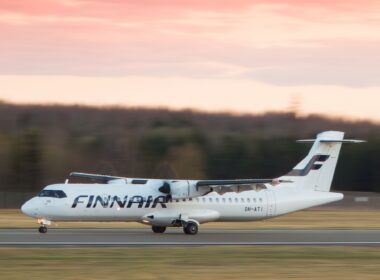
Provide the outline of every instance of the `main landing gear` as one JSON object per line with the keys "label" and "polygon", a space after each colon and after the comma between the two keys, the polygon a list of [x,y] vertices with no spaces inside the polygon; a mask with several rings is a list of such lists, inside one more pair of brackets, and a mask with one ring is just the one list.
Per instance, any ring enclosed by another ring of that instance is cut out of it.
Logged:
{"label": "main landing gear", "polygon": [[[198,233],[198,225],[196,222],[192,222],[191,221],[187,222],[181,222],[183,228],[184,233],[190,235],[194,235]],[[152,231],[155,233],[163,233],[166,231],[166,227],[162,226],[152,226]],[[173,226],[175,227],[180,227],[181,225],[179,224],[175,225]]]}
{"label": "main landing gear", "polygon": [[166,227],[160,226],[152,226],[152,231],[155,233],[164,233],[166,231]]}
{"label": "main landing gear", "polygon": [[197,223],[193,222],[188,222],[184,225],[183,229],[184,233],[190,235],[194,235],[198,233],[198,227]]}

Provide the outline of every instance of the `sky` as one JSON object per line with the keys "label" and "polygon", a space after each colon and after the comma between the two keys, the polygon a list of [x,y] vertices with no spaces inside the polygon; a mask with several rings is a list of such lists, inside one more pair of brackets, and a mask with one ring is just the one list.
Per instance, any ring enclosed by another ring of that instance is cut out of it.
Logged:
{"label": "sky", "polygon": [[380,122],[380,1],[375,0],[207,0],[35,0],[0,0],[0,100],[16,103],[46,103],[159,107],[178,109],[188,108],[211,112],[225,111],[235,113],[262,113],[268,111],[287,111],[296,103],[300,115],[318,114],[355,120],[364,119]]}

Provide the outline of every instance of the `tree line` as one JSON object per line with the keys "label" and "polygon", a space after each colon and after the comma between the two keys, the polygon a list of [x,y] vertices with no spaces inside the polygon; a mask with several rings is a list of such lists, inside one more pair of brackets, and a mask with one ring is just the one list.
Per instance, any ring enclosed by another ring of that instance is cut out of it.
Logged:
{"label": "tree line", "polygon": [[183,111],[172,111],[164,109],[126,108],[113,107],[99,108],[76,106],[61,106],[15,105],[1,103],[0,111],[0,191],[37,191],[47,184],[63,182],[71,171],[78,171],[132,177],[184,178],[203,179],[254,178],[269,178],[281,176],[289,171],[308,152],[310,145],[296,144],[295,139],[315,137],[316,133],[326,130],[338,130],[345,131],[347,137],[367,139],[368,143],[357,145],[347,145],[343,147],[333,186],[334,190],[379,191],[380,143],[380,125],[368,122],[356,122],[325,118],[320,116],[298,117],[293,113],[269,113],[262,115],[233,115],[225,113],[211,114],[187,110]]}

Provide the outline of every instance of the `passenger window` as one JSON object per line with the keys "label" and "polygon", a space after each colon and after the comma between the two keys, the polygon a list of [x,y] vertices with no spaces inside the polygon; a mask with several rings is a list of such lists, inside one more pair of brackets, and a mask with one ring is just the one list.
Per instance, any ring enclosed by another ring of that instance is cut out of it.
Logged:
{"label": "passenger window", "polygon": [[262,198],[259,198],[259,201],[262,202]]}
{"label": "passenger window", "polygon": [[221,199],[223,200],[221,201],[226,202],[226,199],[224,198]]}
{"label": "passenger window", "polygon": [[250,202],[250,198],[247,198],[247,202]]}
{"label": "passenger window", "polygon": [[229,198],[229,202],[232,202],[232,198]]}
{"label": "passenger window", "polygon": [[235,202],[238,202],[238,198],[235,198]]}
{"label": "passenger window", "polygon": [[219,203],[219,198],[216,198],[216,202]]}
{"label": "passenger window", "polygon": [[256,203],[256,198],[253,198],[253,202]]}
{"label": "passenger window", "polygon": [[213,200],[210,196],[209,201],[212,202],[213,202]]}
{"label": "passenger window", "polygon": [[244,198],[241,198],[241,202],[245,203],[244,202]]}
{"label": "passenger window", "polygon": [[205,202],[206,199],[204,198],[202,198],[202,202]]}

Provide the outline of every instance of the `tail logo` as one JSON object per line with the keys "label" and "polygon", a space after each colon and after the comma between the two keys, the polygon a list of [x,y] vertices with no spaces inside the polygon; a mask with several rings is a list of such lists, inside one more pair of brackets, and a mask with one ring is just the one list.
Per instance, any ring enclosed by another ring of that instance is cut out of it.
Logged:
{"label": "tail logo", "polygon": [[308,175],[311,170],[319,170],[322,166],[324,162],[326,162],[329,157],[329,155],[316,155],[314,156],[313,156],[305,167],[306,168],[300,169],[294,169],[287,174],[286,176],[304,176]]}

